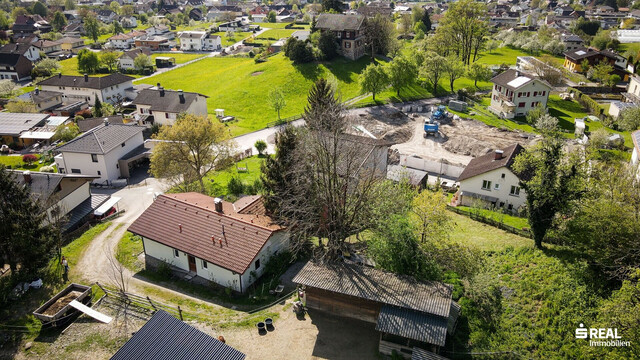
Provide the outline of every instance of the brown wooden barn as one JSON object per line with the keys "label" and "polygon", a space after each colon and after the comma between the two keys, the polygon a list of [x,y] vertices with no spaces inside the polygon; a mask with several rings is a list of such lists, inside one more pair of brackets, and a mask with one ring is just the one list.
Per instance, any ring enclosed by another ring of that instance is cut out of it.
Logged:
{"label": "brown wooden barn", "polygon": [[379,352],[390,355],[395,351],[410,359],[417,349],[425,349],[437,354],[440,347],[445,345],[447,335],[453,333],[460,310],[459,305],[452,300],[452,286],[438,282],[420,282],[412,278],[350,263],[321,264],[308,262],[292,280],[304,289],[305,306],[310,309],[328,312],[335,315],[353,318],[376,324],[376,330],[380,332]]}

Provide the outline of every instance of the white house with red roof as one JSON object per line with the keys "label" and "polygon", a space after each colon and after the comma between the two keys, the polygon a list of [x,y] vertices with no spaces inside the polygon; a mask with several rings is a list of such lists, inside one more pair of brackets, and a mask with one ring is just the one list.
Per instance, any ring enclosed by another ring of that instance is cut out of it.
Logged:
{"label": "white house with red roof", "polygon": [[197,193],[161,194],[127,230],[143,238],[146,268],[156,268],[163,263],[169,264],[176,270],[187,272],[190,276],[204,279],[243,293],[263,274],[265,266],[272,256],[289,249],[289,234],[285,229],[273,223],[272,219],[266,216],[261,196],[244,197],[234,203]]}

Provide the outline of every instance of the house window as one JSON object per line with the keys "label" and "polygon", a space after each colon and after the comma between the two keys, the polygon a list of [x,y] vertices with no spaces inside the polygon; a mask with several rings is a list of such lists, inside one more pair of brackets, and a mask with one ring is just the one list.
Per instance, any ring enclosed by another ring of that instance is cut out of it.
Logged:
{"label": "house window", "polygon": [[502,179],[504,179],[506,175],[505,173],[502,173],[501,176]]}
{"label": "house window", "polygon": [[351,48],[351,42],[345,42],[345,48]]}
{"label": "house window", "polygon": [[91,156],[92,162],[97,163],[98,161],[97,154],[91,154]]}
{"label": "house window", "polygon": [[543,91],[541,95],[544,96],[546,95],[546,91]]}
{"label": "house window", "polygon": [[520,187],[518,186],[511,186],[510,193],[510,195],[515,196],[519,196],[520,191]]}
{"label": "house window", "polygon": [[530,97],[530,92],[527,92],[527,95],[525,96]]}
{"label": "house window", "polygon": [[257,270],[260,266],[260,259],[256,260],[254,266],[255,264],[255,269]]}
{"label": "house window", "polygon": [[174,254],[173,253],[174,257],[179,258],[179,251],[176,249],[173,250]]}
{"label": "house window", "polygon": [[207,269],[208,268],[208,264],[207,261],[203,260],[202,261],[202,267],[203,269]]}
{"label": "house window", "polygon": [[494,184],[494,188],[495,190],[499,190],[500,189],[500,185],[501,184],[498,183]]}
{"label": "house window", "polygon": [[520,102],[518,105],[519,108],[521,108],[525,107],[525,102]]}
{"label": "house window", "polygon": [[492,182],[487,180],[483,180],[482,189],[485,190],[491,190],[491,186]]}
{"label": "house window", "polygon": [[535,97],[539,94],[538,93],[536,90],[533,94],[534,98]]}
{"label": "house window", "polygon": [[71,169],[71,173],[80,174],[81,174],[81,170],[79,169]]}
{"label": "house window", "polygon": [[101,171],[97,171],[97,175],[101,175]]}
{"label": "house window", "polygon": [[123,142],[121,145],[121,147],[125,147],[125,143]]}

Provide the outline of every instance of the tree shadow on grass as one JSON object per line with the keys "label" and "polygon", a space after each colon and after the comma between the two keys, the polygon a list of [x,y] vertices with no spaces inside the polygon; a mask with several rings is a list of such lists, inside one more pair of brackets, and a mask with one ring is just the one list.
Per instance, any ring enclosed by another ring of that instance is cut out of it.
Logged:
{"label": "tree shadow on grass", "polygon": [[566,119],[571,117],[571,115],[562,111],[553,108],[549,108],[549,115],[550,115],[558,119],[558,124],[560,128],[570,130],[574,130],[574,124]]}
{"label": "tree shadow on grass", "polygon": [[310,80],[315,82],[322,74],[323,72],[318,63],[312,62],[314,63],[300,64],[292,64],[296,71],[302,75],[305,79]]}
{"label": "tree shadow on grass", "polygon": [[352,77],[355,74],[360,74],[372,61],[370,57],[365,55],[359,59],[354,61],[341,57],[335,59],[330,62],[325,63],[325,66],[338,81],[349,84],[355,81]]}

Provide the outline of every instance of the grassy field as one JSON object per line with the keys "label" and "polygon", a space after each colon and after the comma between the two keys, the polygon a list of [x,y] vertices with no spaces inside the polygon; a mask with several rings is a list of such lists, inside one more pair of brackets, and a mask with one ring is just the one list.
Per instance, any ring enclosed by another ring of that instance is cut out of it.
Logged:
{"label": "grassy field", "polygon": [[[511,130],[523,131],[525,132],[536,133],[537,130],[523,121],[504,119],[499,118],[488,110],[487,108],[490,104],[490,99],[488,96],[482,98],[479,104],[474,104],[467,113],[459,112],[448,109],[451,113],[456,114],[464,118],[471,118],[482,122],[490,126]],[[471,115],[472,111],[476,114]]]}
{"label": "grassy field", "polygon": [[[339,59],[327,64],[314,63],[294,65],[282,53],[269,58],[267,62],[256,64],[252,58],[208,58],[181,68],[151,77],[141,81],[148,84],[162,83],[167,88],[198,92],[208,96],[207,103],[209,113],[214,113],[215,108],[224,108],[226,114],[237,117],[238,121],[230,124],[232,135],[236,135],[264,128],[268,122],[277,121],[277,115],[268,102],[267,96],[272,89],[279,88],[284,92],[287,106],[281,111],[281,118],[301,114],[304,108],[308,91],[316,79],[326,77],[336,81],[342,99],[350,99],[359,93],[358,75],[369,62],[369,57],[364,57],[357,61]],[[190,74],[200,74],[195,78]]]}
{"label": "grassy field", "polygon": [[489,218],[496,221],[501,222],[507,225],[514,227],[518,229],[529,228],[528,220],[525,218],[503,213],[498,211],[487,209],[474,208],[465,206],[456,206],[458,208],[472,212],[474,212],[486,218]]}
{"label": "grassy field", "polygon": [[181,53],[168,52],[166,53],[153,53],[151,57],[155,60],[158,57],[171,57],[175,58],[176,62],[177,65],[185,63],[195,59],[201,58],[202,57],[206,55],[202,54],[182,53]]}
{"label": "grassy field", "polygon": [[41,156],[36,154],[35,156],[39,159],[33,165],[26,165],[22,160],[22,155],[0,155],[0,164],[12,169],[21,170],[30,170],[37,171],[43,166],[52,165],[53,161],[46,163],[45,162],[41,163],[37,162],[40,160]]}
{"label": "grassy field", "polygon": [[[210,173],[205,179],[205,183],[207,187],[208,194],[212,196],[225,196],[229,194],[227,187],[227,185],[232,178],[236,177],[246,186],[251,186],[260,177],[261,171],[261,166],[264,161],[264,157],[252,156],[241,161],[224,170]],[[238,168],[246,168],[248,171],[238,171]]]}
{"label": "grassy field", "polygon": [[250,32],[233,32],[233,37],[229,38],[227,36],[226,32],[214,32],[216,33],[212,33],[212,35],[217,35],[221,37],[222,44],[223,48],[234,44],[252,35],[252,33]]}
{"label": "grassy field", "polygon": [[[176,64],[182,64],[195,59],[200,58],[204,56],[204,54],[178,53],[169,52],[167,53],[153,53],[151,56],[155,62],[155,58],[164,56],[169,57],[174,57],[176,61]],[[77,56],[72,58],[63,60],[58,62],[61,67],[60,71],[64,75],[79,76],[84,75],[78,69]],[[92,76],[100,77],[110,75],[108,74],[92,74]],[[137,77],[141,77],[144,75],[131,74],[127,74],[128,76]]]}
{"label": "grassy field", "polygon": [[[285,27],[290,24],[288,23],[271,23],[266,22],[262,23],[251,23],[251,25],[257,25],[261,27],[261,28],[278,29],[285,29]],[[311,25],[306,25],[296,24],[295,27],[304,27],[305,29],[309,29]]]}
{"label": "grassy field", "polygon": [[466,216],[451,212],[448,213],[456,224],[450,238],[458,243],[477,248],[484,251],[497,251],[509,247],[533,247],[533,240],[506,232],[495,227],[473,220]]}
{"label": "grassy field", "polygon": [[116,252],[117,256],[117,260],[130,270],[135,273],[144,269],[144,264],[137,258],[144,250],[141,238],[129,232],[126,232],[118,243]]}
{"label": "grassy field", "polygon": [[274,39],[278,40],[282,38],[290,37],[292,33],[293,33],[297,30],[283,29],[271,29],[273,30],[268,30],[261,34],[256,37],[258,39]]}

